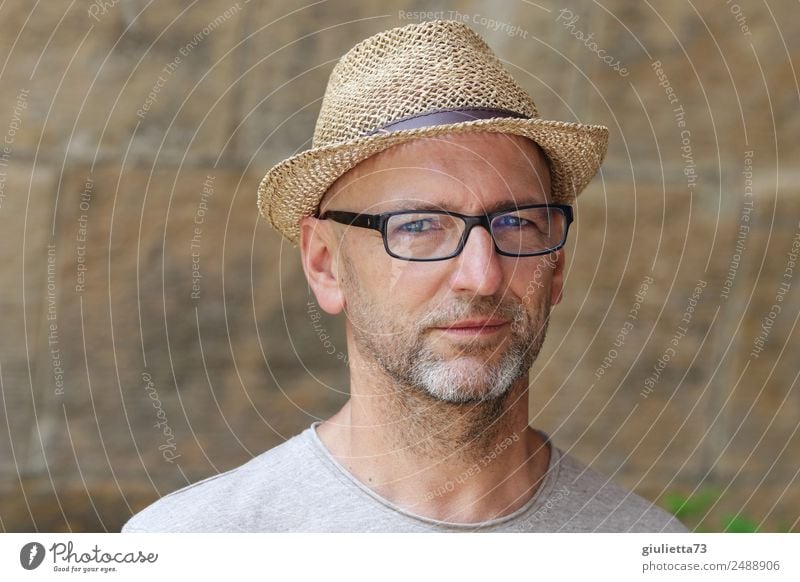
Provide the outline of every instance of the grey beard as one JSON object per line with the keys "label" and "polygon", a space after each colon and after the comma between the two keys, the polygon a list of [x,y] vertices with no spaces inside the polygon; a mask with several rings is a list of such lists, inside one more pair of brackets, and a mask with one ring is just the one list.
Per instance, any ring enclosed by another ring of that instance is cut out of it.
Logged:
{"label": "grey beard", "polygon": [[512,319],[511,334],[499,363],[484,364],[479,371],[459,369],[459,358],[485,353],[488,348],[468,343],[461,347],[457,357],[450,360],[437,356],[425,341],[424,326],[418,326],[418,330],[411,335],[416,340],[409,346],[403,334],[385,328],[376,334],[358,323],[371,319],[375,321],[376,308],[368,302],[359,301],[357,322],[353,322],[354,338],[364,355],[376,362],[393,381],[409,390],[415,390],[438,400],[455,404],[464,403],[478,404],[496,399],[506,394],[516,380],[527,373],[541,350],[549,321],[550,306],[549,295],[545,294],[535,317],[531,317],[521,304],[512,307],[503,305],[480,310],[482,315]]}
{"label": "grey beard", "polygon": [[[477,375],[467,370],[458,370],[456,360],[447,360],[438,356],[426,345],[423,332],[414,333],[416,340],[411,346],[401,334],[386,330],[375,333],[358,324],[370,320],[375,311],[366,303],[359,302],[357,322],[353,325],[354,338],[363,356],[374,361],[393,382],[388,383],[388,394],[381,394],[382,417],[397,420],[398,430],[388,431],[395,436],[394,446],[424,458],[437,459],[455,456],[465,461],[475,461],[494,445],[507,423],[503,421],[503,415],[521,394],[512,390],[515,381],[525,376],[538,355],[543,344],[549,321],[550,306],[549,295],[545,295],[534,318],[520,305],[510,308],[503,306],[480,312],[514,320],[506,350],[499,362],[485,364]],[[486,353],[486,349],[466,344],[458,355]]]}

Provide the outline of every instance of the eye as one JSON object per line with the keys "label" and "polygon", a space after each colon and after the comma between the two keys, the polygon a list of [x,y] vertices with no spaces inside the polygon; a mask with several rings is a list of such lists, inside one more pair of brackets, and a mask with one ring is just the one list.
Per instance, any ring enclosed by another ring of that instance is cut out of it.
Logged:
{"label": "eye", "polygon": [[524,227],[533,225],[530,221],[518,216],[512,215],[505,215],[498,218],[495,222],[495,226],[502,227]]}
{"label": "eye", "polygon": [[413,220],[399,224],[397,228],[399,232],[406,233],[420,233],[432,230],[439,229],[440,227],[439,221],[433,218],[423,218],[419,219]]}

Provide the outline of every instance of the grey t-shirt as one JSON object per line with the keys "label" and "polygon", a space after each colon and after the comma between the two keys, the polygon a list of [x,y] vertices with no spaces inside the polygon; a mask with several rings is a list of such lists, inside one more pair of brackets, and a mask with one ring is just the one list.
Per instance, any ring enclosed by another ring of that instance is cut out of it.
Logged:
{"label": "grey t-shirt", "polygon": [[550,447],[550,460],[548,470],[535,495],[511,514],[479,523],[460,523],[440,521],[414,514],[392,503],[366,486],[336,461],[316,433],[317,420],[299,434],[232,470],[208,478],[166,495],[131,518],[122,528],[122,532],[455,532],[459,531],[522,532],[687,532],[686,528],[669,514],[638,495],[624,489],[554,446],[547,435],[539,431]]}

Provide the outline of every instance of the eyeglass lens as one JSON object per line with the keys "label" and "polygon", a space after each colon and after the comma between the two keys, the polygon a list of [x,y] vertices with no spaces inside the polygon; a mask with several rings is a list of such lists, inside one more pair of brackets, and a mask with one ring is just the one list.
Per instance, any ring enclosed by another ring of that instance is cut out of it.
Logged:
{"label": "eyeglass lens", "polygon": [[[403,258],[428,259],[447,257],[456,252],[466,227],[465,221],[459,217],[440,213],[420,212],[410,212],[392,215],[386,224],[386,238],[389,249],[392,253]],[[560,209],[540,207],[511,211],[494,217],[491,223],[491,230],[497,247],[503,252],[522,255],[543,251],[559,245],[562,241],[566,226],[566,217]]]}

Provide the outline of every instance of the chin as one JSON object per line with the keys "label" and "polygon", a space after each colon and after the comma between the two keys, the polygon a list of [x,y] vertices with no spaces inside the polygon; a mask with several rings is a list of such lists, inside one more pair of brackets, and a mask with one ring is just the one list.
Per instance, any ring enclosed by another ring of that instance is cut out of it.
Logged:
{"label": "chin", "polygon": [[510,388],[516,376],[507,369],[495,367],[491,369],[484,363],[476,363],[472,365],[465,365],[460,364],[440,364],[429,369],[421,380],[420,384],[429,395],[439,400],[454,403],[460,403],[486,401],[497,398],[505,394]]}

